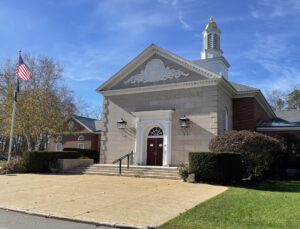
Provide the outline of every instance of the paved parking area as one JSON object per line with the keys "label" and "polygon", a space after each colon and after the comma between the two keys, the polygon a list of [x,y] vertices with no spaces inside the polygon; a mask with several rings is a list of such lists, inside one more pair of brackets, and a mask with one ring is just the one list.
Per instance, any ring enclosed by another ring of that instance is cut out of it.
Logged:
{"label": "paved parking area", "polygon": [[195,184],[187,183],[176,180],[153,179],[147,178],[134,178],[114,176],[86,175],[48,175],[23,174],[19,175],[0,175],[0,208],[16,209],[29,212],[92,222],[104,223],[108,225],[119,224],[142,226],[158,226],[200,203],[225,191],[227,187],[202,184]]}
{"label": "paved parking area", "polygon": [[37,216],[28,214],[18,213],[18,212],[2,210],[0,208],[0,229],[111,229],[111,227],[101,226],[90,224],[81,223],[55,219]]}

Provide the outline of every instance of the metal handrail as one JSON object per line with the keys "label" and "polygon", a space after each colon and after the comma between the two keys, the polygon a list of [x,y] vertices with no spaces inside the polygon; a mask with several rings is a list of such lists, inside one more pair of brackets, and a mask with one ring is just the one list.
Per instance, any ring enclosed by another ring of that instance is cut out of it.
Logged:
{"label": "metal handrail", "polygon": [[126,158],[127,156],[127,169],[129,169],[130,156],[134,155],[133,154],[133,151],[131,151],[131,152],[119,158],[112,162],[114,164],[118,162],[119,162],[119,174],[123,173],[122,172],[122,160]]}

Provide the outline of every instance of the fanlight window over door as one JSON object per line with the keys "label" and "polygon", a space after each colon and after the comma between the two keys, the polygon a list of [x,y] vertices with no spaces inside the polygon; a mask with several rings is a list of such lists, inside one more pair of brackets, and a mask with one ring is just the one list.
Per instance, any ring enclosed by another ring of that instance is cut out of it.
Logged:
{"label": "fanlight window over door", "polygon": [[161,128],[157,127],[155,127],[153,128],[149,131],[148,137],[149,136],[153,137],[158,136],[163,136],[163,132]]}

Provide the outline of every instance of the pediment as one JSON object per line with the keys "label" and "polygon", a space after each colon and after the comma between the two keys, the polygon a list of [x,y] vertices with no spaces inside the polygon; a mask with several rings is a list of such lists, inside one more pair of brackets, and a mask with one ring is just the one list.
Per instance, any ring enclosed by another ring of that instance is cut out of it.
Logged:
{"label": "pediment", "polygon": [[203,80],[208,78],[199,74],[188,69],[157,54],[155,54],[148,59],[129,74],[121,81],[112,87],[111,89],[121,89],[138,87],[158,85],[191,81]]}
{"label": "pediment", "polygon": [[99,91],[127,89],[140,87],[160,85],[195,81],[211,79],[221,77],[214,73],[197,65],[190,61],[184,59],[158,47],[154,45],[151,45],[144,51],[129,63],[117,73],[97,89]]}

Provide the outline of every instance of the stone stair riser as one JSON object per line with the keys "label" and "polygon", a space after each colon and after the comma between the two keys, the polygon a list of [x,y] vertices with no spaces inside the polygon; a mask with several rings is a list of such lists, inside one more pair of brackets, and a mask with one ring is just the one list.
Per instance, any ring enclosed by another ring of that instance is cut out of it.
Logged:
{"label": "stone stair riser", "polygon": [[94,164],[95,165],[87,166],[83,166],[77,167],[67,172],[70,174],[80,174],[99,175],[118,176],[135,177],[148,178],[171,179],[177,180],[181,179],[179,177],[177,168],[167,167],[168,168],[154,167],[148,167],[142,166],[140,167],[136,166],[132,166],[128,169],[127,170],[127,166],[122,166],[122,174],[119,174],[119,168],[118,166],[110,165],[102,166],[104,165]]}

